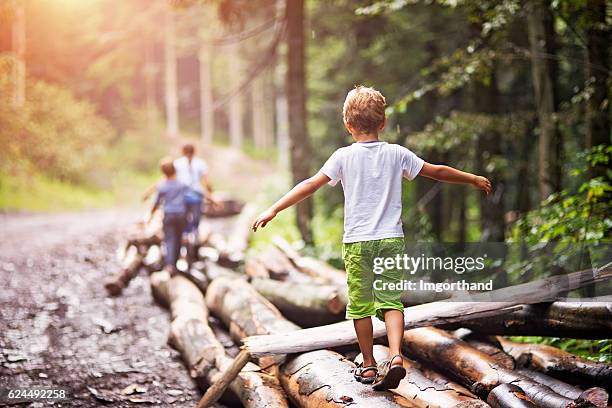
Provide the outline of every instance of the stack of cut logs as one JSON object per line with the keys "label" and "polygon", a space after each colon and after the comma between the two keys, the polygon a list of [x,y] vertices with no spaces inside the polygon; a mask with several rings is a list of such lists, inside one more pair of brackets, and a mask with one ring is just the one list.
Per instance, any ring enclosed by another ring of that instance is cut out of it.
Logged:
{"label": "stack of cut logs", "polygon": [[[560,289],[566,291],[611,278],[610,269],[574,273],[559,286],[553,277],[520,287],[523,305],[512,300],[517,288],[500,289],[499,294],[508,293],[508,300],[496,302],[443,302],[437,293],[417,293],[407,296],[404,342],[406,375],[398,388],[387,392],[374,392],[370,386],[356,382],[351,372],[360,359],[351,323],[344,321],[344,310],[347,303],[345,273],[314,258],[303,256],[285,241],[276,238],[273,245],[245,259],[252,208],[248,206],[229,223],[227,238],[202,227],[199,245],[186,252],[192,255],[179,275],[172,277],[160,268],[160,233],[151,225],[141,226],[138,236],[130,237],[122,271],[105,285],[111,295],[118,295],[141,268],[149,271],[154,299],[170,310],[172,320],[169,343],[180,352],[191,375],[201,388],[208,391],[199,406],[207,406],[217,398],[207,396],[217,393],[226,406],[263,407],[374,407],[458,408],[463,407],[608,407],[608,394],[612,389],[612,366],[582,358],[550,346],[512,342],[502,335],[530,335],[598,339],[612,338],[612,298],[589,299],[581,302],[558,301]],[[387,349],[383,344],[384,325],[375,321],[375,354],[378,361],[387,357]]]}

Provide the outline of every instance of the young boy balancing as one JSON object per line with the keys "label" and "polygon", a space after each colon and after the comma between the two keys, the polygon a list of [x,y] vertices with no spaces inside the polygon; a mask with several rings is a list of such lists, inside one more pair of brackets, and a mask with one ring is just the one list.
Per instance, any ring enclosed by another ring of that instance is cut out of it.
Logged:
{"label": "young boy balancing", "polygon": [[176,170],[171,158],[165,158],[160,161],[160,168],[166,179],[157,184],[157,196],[150,213],[151,218],[161,204],[163,204],[163,225],[164,261],[165,269],[169,271],[173,276],[176,272],[176,263],[180,254],[181,242],[181,238],[186,226],[187,220],[186,214],[187,210],[185,199],[185,195],[190,190],[188,186],[176,180]]}
{"label": "young boy balancing", "polygon": [[[355,378],[361,382],[374,385],[377,390],[395,389],[405,374],[400,350],[404,327],[403,306],[400,300],[401,291],[374,290],[374,280],[381,280],[383,284],[376,287],[391,287],[386,284],[402,280],[402,270],[387,270],[378,276],[373,273],[374,258],[394,257],[405,250],[401,218],[402,177],[412,180],[418,175],[450,183],[469,184],[490,194],[491,184],[486,178],[454,169],[447,166],[429,164],[404,147],[379,140],[379,134],[385,126],[385,97],[373,88],[359,86],[349,92],[343,105],[343,122],[355,142],[334,152],[317,174],[299,183],[253,222],[253,230],[263,227],[281,211],[308,197],[325,184],[336,185],[339,180],[342,185],[345,199],[344,216],[343,257],[347,274],[348,292],[347,319],[353,319],[363,362],[355,371]],[[385,322],[388,338],[390,358],[377,366],[373,353],[373,329],[371,316],[376,316]]]}

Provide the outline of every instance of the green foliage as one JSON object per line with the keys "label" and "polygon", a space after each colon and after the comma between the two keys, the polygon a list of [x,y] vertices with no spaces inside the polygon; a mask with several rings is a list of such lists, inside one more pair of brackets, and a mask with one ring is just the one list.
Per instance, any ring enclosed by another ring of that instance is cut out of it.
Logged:
{"label": "green foliage", "polygon": [[[526,214],[519,219],[512,230],[511,240],[515,242],[525,242],[529,245],[536,245],[542,242],[555,241],[563,243],[599,243],[603,241],[609,241],[612,227],[612,221],[610,211],[610,198],[612,191],[609,177],[598,177],[585,180],[575,191],[564,190],[551,196],[542,203],[541,207]],[[584,176],[593,166],[609,165],[612,153],[612,146],[598,146],[580,155],[582,159],[582,165],[571,172],[574,177]]]}
{"label": "green foliage", "polygon": [[562,350],[590,360],[612,364],[612,339],[596,340],[573,339],[552,337],[526,336],[515,336],[509,338],[513,341],[524,343],[534,343],[548,345],[556,347]]}
{"label": "green foliage", "polygon": [[[12,107],[8,98],[0,102],[0,142],[3,146],[2,152],[7,155],[2,162],[2,169],[9,172],[22,171],[43,173],[48,177],[70,182],[82,183],[88,181],[87,177],[95,171],[105,145],[114,137],[114,131],[108,122],[97,115],[92,104],[78,100],[68,91],[58,86],[39,81],[30,81],[26,93],[28,99],[25,107],[18,110]],[[10,95],[8,82],[4,81],[0,84],[1,94]]]}

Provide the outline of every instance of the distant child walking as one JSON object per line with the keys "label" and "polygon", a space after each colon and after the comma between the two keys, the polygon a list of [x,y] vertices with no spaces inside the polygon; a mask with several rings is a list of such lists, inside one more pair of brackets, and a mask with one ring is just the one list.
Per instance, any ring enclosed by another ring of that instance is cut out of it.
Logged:
{"label": "distant child walking", "polygon": [[[402,203],[402,178],[412,180],[418,175],[450,183],[469,184],[490,194],[492,184],[485,178],[446,166],[427,163],[405,147],[380,141],[379,136],[385,125],[385,97],[373,88],[359,86],[349,92],[343,105],[343,122],[355,143],[335,151],[317,174],[299,183],[253,222],[253,230],[263,227],[281,211],[307,198],[326,183],[335,186],[340,180],[345,197],[344,214],[343,257],[347,274],[348,292],[347,319],[353,319],[360,349],[363,355],[363,363],[358,366],[354,374],[357,381],[374,385],[375,390],[395,389],[406,373],[400,351],[404,327],[403,306],[400,300],[401,291],[374,290],[374,280],[382,280],[384,284],[376,287],[392,287],[384,283],[400,282],[403,277],[401,270],[387,270],[378,276],[373,273],[374,258],[393,257],[403,254],[405,249],[401,219]],[[373,334],[372,315],[385,321],[390,354],[388,359],[377,365],[373,355]]]}
{"label": "distant child walking", "polygon": [[166,179],[157,184],[157,196],[151,211],[151,217],[162,204],[163,206],[164,260],[165,267],[171,274],[175,274],[176,270],[176,263],[180,254],[181,242],[181,238],[187,223],[187,208],[185,196],[189,190],[188,186],[176,180],[176,170],[171,158],[161,159],[160,168]]}

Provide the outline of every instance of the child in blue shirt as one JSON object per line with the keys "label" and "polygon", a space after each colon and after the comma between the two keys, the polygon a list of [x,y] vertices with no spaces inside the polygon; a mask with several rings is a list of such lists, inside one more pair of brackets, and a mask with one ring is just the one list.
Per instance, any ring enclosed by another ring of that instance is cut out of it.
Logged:
{"label": "child in blue shirt", "polygon": [[173,275],[176,271],[176,263],[179,257],[181,245],[181,238],[186,226],[186,219],[187,207],[185,201],[185,195],[189,189],[186,185],[176,180],[176,170],[171,159],[163,159],[160,163],[160,168],[166,179],[157,185],[157,197],[151,211],[151,217],[159,207],[163,203],[163,228],[164,236],[163,240],[164,248],[164,262],[165,268]]}

